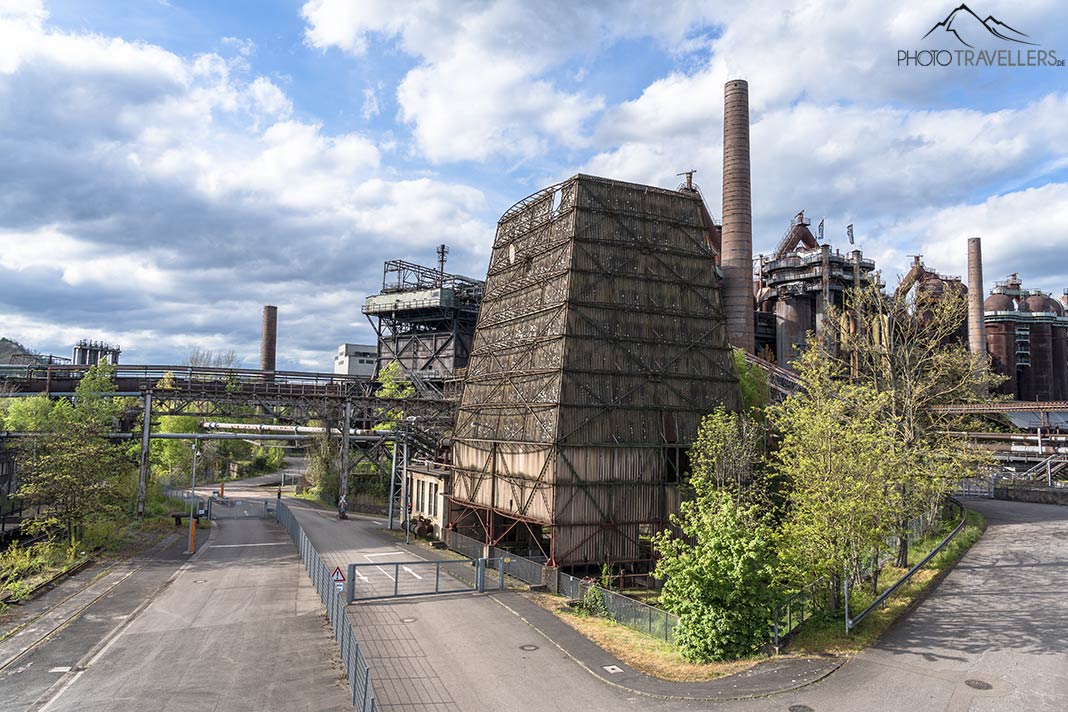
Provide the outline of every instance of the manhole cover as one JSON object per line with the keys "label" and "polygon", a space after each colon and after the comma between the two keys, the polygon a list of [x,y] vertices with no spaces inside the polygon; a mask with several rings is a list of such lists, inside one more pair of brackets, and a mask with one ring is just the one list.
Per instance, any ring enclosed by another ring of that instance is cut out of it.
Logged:
{"label": "manhole cover", "polygon": [[992,690],[992,685],[984,681],[972,679],[965,680],[966,685],[974,689],[979,690]]}
{"label": "manhole cover", "polygon": [[539,648],[538,646],[529,644],[519,646],[521,650],[527,651],[529,652],[538,650]]}
{"label": "manhole cover", "polygon": [[791,705],[788,709],[788,712],[814,712],[814,709],[806,705],[800,704]]}
{"label": "manhole cover", "polygon": [[403,618],[402,617],[401,622],[406,623],[411,623],[416,622],[416,618],[409,617],[407,618]]}

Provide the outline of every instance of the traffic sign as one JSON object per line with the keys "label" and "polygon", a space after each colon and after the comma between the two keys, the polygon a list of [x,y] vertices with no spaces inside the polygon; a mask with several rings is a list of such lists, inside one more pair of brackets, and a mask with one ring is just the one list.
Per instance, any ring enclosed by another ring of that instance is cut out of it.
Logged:
{"label": "traffic sign", "polygon": [[344,583],[340,581],[335,581],[335,585],[336,591],[340,593],[343,592],[344,588]]}
{"label": "traffic sign", "polygon": [[346,580],[344,575],[342,571],[338,565],[335,569],[332,575],[332,580],[337,583],[341,583]]}

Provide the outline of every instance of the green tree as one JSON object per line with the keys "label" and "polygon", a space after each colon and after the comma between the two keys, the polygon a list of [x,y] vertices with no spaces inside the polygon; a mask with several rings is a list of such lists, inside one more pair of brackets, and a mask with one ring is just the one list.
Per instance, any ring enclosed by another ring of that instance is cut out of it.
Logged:
{"label": "green tree", "polygon": [[733,349],[733,358],[735,370],[739,380],[739,388],[744,408],[748,413],[759,416],[769,403],[770,395],[767,372],[762,368],[747,361],[745,352],[740,349]]}
{"label": "green tree", "polygon": [[[757,422],[746,414],[729,412],[722,406],[703,418],[689,453],[692,470],[699,476],[712,482],[719,488],[727,488],[733,492],[740,492],[750,487],[755,479],[756,468],[761,455],[761,430]],[[691,478],[692,485],[696,478]]]}
{"label": "green tree", "polygon": [[783,530],[783,576],[788,581],[805,584],[827,578],[832,608],[838,607],[838,591],[843,573],[859,580],[866,563],[876,556],[908,509],[900,496],[900,481],[906,474],[896,428],[896,418],[889,409],[890,394],[877,392],[872,386],[843,380],[842,365],[818,347],[810,347],[795,362],[803,389],[771,409],[771,416],[782,441],[774,456],[774,465],[789,484],[788,511]]}
{"label": "green tree", "polygon": [[[106,519],[121,511],[119,481],[132,471],[132,463],[125,457],[123,445],[111,441],[109,435],[122,408],[121,400],[107,396],[115,390],[112,367],[103,365],[89,370],[77,387],[73,407],[57,401],[44,419],[36,422],[42,435],[22,445],[22,476],[18,495],[30,504],[40,505],[40,512],[27,522],[27,530],[31,532],[63,533],[71,544],[75,542],[84,524],[91,519]],[[41,416],[45,409],[39,404],[33,409],[35,416]]]}
{"label": "green tree", "polygon": [[907,565],[907,520],[925,510],[933,513],[956,483],[968,472],[987,462],[984,456],[968,448],[964,440],[946,435],[947,431],[961,430],[968,426],[958,417],[937,413],[933,406],[982,401],[1005,379],[991,371],[989,357],[970,354],[962,337],[967,315],[967,297],[964,291],[948,288],[935,293],[923,288],[909,289],[901,288],[887,296],[875,285],[849,290],[846,309],[832,314],[828,320],[831,344],[836,344],[842,364],[848,363],[851,377],[886,397],[883,408],[895,430],[901,471],[897,481],[904,504],[897,526],[899,567]]}
{"label": "green tree", "polygon": [[69,403],[62,401],[56,402],[44,394],[34,396],[11,399],[4,422],[4,429],[13,432],[44,432],[52,429],[54,420],[59,414],[55,412],[57,403],[64,403],[63,410],[69,409]]}
{"label": "green tree", "polygon": [[[411,381],[404,377],[400,364],[393,361],[381,369],[378,375],[379,387],[375,393],[376,398],[395,401],[402,401],[415,395],[415,388]],[[396,403],[379,409],[378,418],[380,422],[376,425],[376,429],[395,429],[404,417],[403,403]]]}
{"label": "green tree", "polygon": [[682,503],[680,515],[672,515],[672,522],[680,530],[681,536],[666,530],[655,536],[654,544],[659,555],[655,575],[665,582],[660,598],[662,605],[679,616],[674,638],[685,658],[698,662],[732,659],[747,655],[767,640],[772,609],[777,599],[775,586],[776,554],[774,531],[766,523],[758,505],[739,505],[728,492],[718,488],[705,474],[695,472],[693,479],[696,497]]}

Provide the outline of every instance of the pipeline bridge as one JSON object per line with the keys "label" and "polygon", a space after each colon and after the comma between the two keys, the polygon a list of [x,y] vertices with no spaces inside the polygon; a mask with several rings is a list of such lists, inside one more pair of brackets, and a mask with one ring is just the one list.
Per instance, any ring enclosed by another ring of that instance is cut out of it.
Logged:
{"label": "pipeline bridge", "polygon": [[[386,398],[376,395],[381,384],[366,378],[324,373],[159,365],[115,365],[114,377],[115,391],[106,395],[128,399],[115,437],[141,439],[137,514],[143,516],[149,472],[149,444],[152,439],[181,438],[197,441],[224,438],[223,434],[154,433],[152,418],[168,415],[259,420],[291,427],[233,427],[240,431],[231,438],[302,443],[314,437],[313,430],[345,439],[340,455],[343,487],[355,463],[364,460],[384,474],[380,463],[396,459],[386,448],[402,442],[404,465],[413,456],[430,454],[453,426],[457,400],[422,388],[409,398]],[[90,366],[48,365],[0,366],[0,398],[17,398],[43,394],[55,398],[72,398]],[[7,489],[3,504],[12,511],[0,515],[18,520],[11,491],[16,477],[11,461],[6,469],[0,457],[0,495]],[[33,437],[34,433],[0,433],[0,444],[15,437]],[[400,420],[395,430],[374,429],[379,422]],[[395,467],[390,467],[391,485],[398,474]]]}

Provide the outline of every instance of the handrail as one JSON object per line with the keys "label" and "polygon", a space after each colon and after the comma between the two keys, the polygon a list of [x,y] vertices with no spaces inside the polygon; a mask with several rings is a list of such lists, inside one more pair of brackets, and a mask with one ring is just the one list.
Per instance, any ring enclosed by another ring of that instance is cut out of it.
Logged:
{"label": "handrail", "polygon": [[881,594],[866,608],[854,618],[850,617],[849,602],[849,576],[844,577],[844,599],[846,632],[849,632],[874,610],[881,605],[919,570],[924,566],[952,540],[965,526],[967,519],[967,512],[963,505],[955,498],[951,496],[946,499],[960,509],[960,519],[956,526],[939,544],[897,581],[889,587]]}

